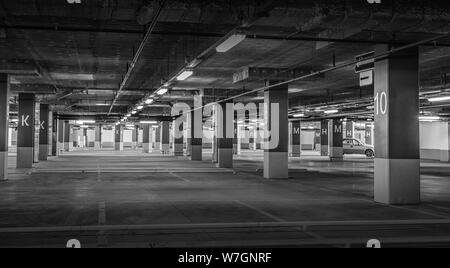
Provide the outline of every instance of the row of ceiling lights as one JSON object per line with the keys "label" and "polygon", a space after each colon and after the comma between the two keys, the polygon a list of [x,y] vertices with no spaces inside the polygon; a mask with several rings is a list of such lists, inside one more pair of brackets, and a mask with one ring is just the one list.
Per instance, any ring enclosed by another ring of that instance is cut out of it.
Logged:
{"label": "row of ceiling lights", "polygon": [[[115,124],[119,125],[125,122],[135,115],[142,111],[146,105],[151,105],[160,98],[167,93],[172,85],[172,81],[183,81],[191,77],[194,73],[194,68],[200,64],[202,60],[195,59],[186,67],[174,78],[173,78],[156,90],[156,93],[149,96],[140,101],[123,117],[122,116],[121,120]],[[225,53],[242,42],[246,39],[246,34],[234,34],[229,36],[226,40],[216,47],[216,52],[221,53]]]}

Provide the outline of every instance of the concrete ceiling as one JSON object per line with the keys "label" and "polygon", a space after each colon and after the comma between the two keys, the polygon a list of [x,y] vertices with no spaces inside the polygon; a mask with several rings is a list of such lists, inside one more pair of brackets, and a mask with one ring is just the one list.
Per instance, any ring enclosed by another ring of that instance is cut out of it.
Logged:
{"label": "concrete ceiling", "polygon": [[[204,1],[196,0],[167,0],[151,34],[122,92],[117,96],[117,91],[150,24],[156,15],[159,1],[83,0],[81,4],[69,4],[63,0],[2,0],[0,4],[1,23],[0,30],[0,70],[15,70],[11,88],[15,96],[20,92],[35,92],[43,103],[50,103],[59,114],[70,116],[95,116],[101,120],[115,121],[145,96],[152,93],[181,70],[187,63],[196,58],[202,62],[194,70],[194,75],[185,81],[176,83],[169,93],[152,106],[146,108],[140,116],[169,116],[171,105],[178,101],[190,101],[196,90],[211,89],[205,91],[209,100],[262,87],[264,80],[233,84],[232,75],[245,67],[261,67],[299,69],[309,72],[352,61],[356,55],[372,51],[375,44],[393,44],[398,46],[422,40],[450,31],[450,4],[446,1],[383,0],[381,5],[371,5],[363,0],[332,0],[306,1],[284,0],[249,1],[225,0]],[[353,66],[330,72],[321,77],[296,82],[290,85],[291,110],[300,110],[328,104],[339,105],[350,112],[367,111],[366,106],[370,106],[373,88],[360,88]],[[421,46],[421,91],[426,91],[450,88],[447,77],[450,73],[450,38]],[[226,53],[215,53],[215,46],[236,30],[247,34],[246,40]],[[450,111],[445,107],[428,108],[442,113]]]}

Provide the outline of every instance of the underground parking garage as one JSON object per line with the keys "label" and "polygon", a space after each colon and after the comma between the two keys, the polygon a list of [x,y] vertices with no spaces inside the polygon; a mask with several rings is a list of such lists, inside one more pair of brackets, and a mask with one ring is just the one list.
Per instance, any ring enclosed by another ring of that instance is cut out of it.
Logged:
{"label": "underground parking garage", "polygon": [[82,0],[6,1],[1,3],[0,58],[0,247],[91,248],[270,248],[450,247],[450,8],[448,1],[349,0],[345,1],[196,1],[170,0],[128,1]]}

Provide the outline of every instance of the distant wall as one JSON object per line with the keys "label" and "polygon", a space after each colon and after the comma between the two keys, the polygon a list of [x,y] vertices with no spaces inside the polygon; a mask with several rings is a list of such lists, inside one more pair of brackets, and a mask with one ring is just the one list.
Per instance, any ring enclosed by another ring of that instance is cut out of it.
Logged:
{"label": "distant wall", "polygon": [[450,131],[448,122],[420,122],[420,138],[421,158],[431,160],[438,160],[447,162],[450,161],[450,148],[449,139]]}

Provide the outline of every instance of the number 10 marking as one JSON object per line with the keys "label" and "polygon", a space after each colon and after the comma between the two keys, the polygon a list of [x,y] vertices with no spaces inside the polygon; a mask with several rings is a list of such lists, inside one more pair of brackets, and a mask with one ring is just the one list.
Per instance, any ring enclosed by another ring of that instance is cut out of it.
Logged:
{"label": "number 10 marking", "polygon": [[375,111],[376,115],[385,115],[387,112],[387,95],[384,91],[380,93],[378,92],[375,97]]}

